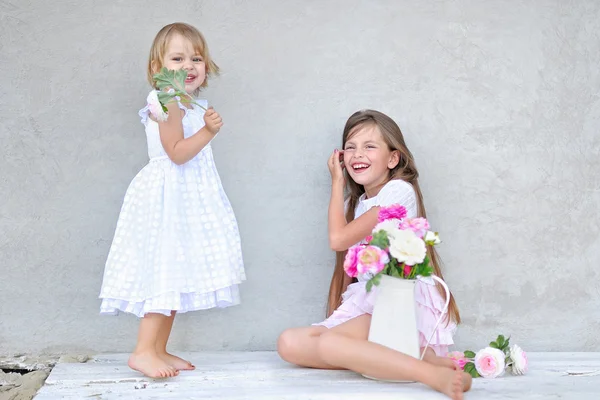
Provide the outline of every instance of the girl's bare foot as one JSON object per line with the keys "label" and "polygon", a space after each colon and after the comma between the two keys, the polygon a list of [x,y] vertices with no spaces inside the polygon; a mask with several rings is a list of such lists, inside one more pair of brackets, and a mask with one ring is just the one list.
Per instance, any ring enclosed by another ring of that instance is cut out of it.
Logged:
{"label": "girl's bare foot", "polygon": [[440,368],[436,378],[436,383],[432,387],[450,398],[454,400],[463,400],[463,393],[471,389],[472,377],[468,374],[459,370],[451,370],[447,368]]}
{"label": "girl's bare foot", "polygon": [[146,352],[144,353],[132,353],[128,361],[128,366],[150,378],[161,378],[174,377],[180,373],[173,367],[164,361],[154,352]]}
{"label": "girl's bare foot", "polygon": [[426,355],[423,360],[431,364],[438,366],[452,369],[456,369],[458,368],[454,362],[449,358],[448,357],[430,356],[429,357]]}
{"label": "girl's bare foot", "polygon": [[437,356],[435,352],[432,349],[428,348],[425,353],[422,360],[434,365],[454,369],[458,369],[454,363],[450,358],[446,357],[441,357]]}
{"label": "girl's bare foot", "polygon": [[166,352],[160,353],[157,356],[169,365],[177,370],[194,370],[195,366],[190,362],[183,359],[179,357]]}

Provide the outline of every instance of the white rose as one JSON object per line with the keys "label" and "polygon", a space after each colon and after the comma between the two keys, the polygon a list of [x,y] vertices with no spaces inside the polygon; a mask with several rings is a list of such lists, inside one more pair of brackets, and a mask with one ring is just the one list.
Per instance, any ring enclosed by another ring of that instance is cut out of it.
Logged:
{"label": "white rose", "polygon": [[373,230],[373,234],[374,234],[381,230],[384,230],[387,234],[390,239],[394,236],[400,231],[399,227],[400,223],[400,219],[388,219],[377,224]]}
{"label": "white rose", "polygon": [[163,109],[158,98],[157,90],[153,90],[148,96],[147,99],[148,107],[151,114],[157,121],[164,122],[168,120],[168,115]]}
{"label": "white rose", "polygon": [[424,239],[427,244],[433,245],[438,244],[441,242],[439,238],[439,236],[437,232],[427,231],[427,233],[425,235]]}
{"label": "white rose", "polygon": [[474,363],[477,371],[483,378],[495,378],[502,375],[505,369],[505,356],[504,352],[498,349],[490,347],[481,350],[475,355]]}
{"label": "white rose", "polygon": [[517,345],[512,345],[510,348],[510,358],[512,361],[511,370],[514,375],[522,375],[527,372],[528,366],[528,360],[525,352]]}
{"label": "white rose", "polygon": [[394,232],[394,236],[390,236],[390,254],[400,262],[402,262],[410,266],[423,262],[426,255],[426,249],[425,242],[421,239],[413,232],[409,230],[398,230],[398,232]]}

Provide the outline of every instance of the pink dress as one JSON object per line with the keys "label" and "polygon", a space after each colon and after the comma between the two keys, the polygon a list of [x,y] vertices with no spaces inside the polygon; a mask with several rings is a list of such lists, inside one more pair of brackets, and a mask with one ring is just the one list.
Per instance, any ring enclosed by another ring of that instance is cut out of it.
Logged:
{"label": "pink dress", "polygon": [[[358,316],[366,314],[372,314],[377,292],[376,286],[367,294],[366,289],[366,283],[369,278],[368,276],[358,276],[358,282],[350,284],[342,296],[342,303],[329,318],[319,323],[313,324],[331,328]],[[417,306],[417,326],[419,333],[421,347],[425,346],[443,309],[445,302],[433,282],[428,284],[426,280],[419,280],[416,285],[415,292],[415,298]],[[417,218],[417,205],[415,193],[411,185],[401,180],[392,180],[385,185],[375,197],[366,199],[364,194],[360,199],[355,211],[355,219],[374,206],[389,206],[395,204],[402,204],[407,210],[407,218]],[[449,346],[453,344],[453,335],[457,326],[452,322],[448,323],[444,318],[433,337],[429,346],[440,356],[446,355]]]}

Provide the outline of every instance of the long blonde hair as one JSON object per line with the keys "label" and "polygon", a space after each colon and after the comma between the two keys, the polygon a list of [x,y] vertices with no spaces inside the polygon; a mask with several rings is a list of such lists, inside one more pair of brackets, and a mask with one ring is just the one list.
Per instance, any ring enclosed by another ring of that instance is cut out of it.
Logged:
{"label": "long blonde hair", "polygon": [[[418,216],[426,218],[426,212],[418,180],[418,173],[413,156],[406,146],[401,130],[391,118],[380,112],[372,110],[362,110],[353,114],[346,123],[343,133],[342,149],[351,136],[359,130],[356,128],[372,125],[377,126],[383,138],[390,150],[399,151],[399,163],[390,172],[388,180],[399,179],[411,184],[415,192],[418,206]],[[347,276],[344,271],[343,266],[346,251],[336,252],[336,261],[329,292],[327,310],[327,317],[341,304],[341,296],[351,282],[356,280]],[[364,187],[353,181],[345,170],[347,186],[347,204],[346,219],[349,223],[355,218],[354,211],[361,195],[365,192]],[[428,252],[436,275],[443,279],[440,267],[440,260],[436,251],[432,246],[428,246]],[[451,295],[448,311],[449,318],[457,324],[461,321],[458,308],[452,294]],[[439,284],[437,288],[445,300],[445,292]]]}
{"label": "long blonde hair", "polygon": [[150,51],[147,69],[147,79],[151,86],[156,88],[154,79],[153,78],[154,74],[158,73],[164,64],[164,58],[169,42],[174,35],[178,34],[189,40],[193,45],[195,52],[201,55],[206,67],[206,78],[200,87],[203,88],[207,86],[209,76],[218,75],[220,70],[216,63],[211,58],[205,38],[198,29],[189,24],[177,22],[164,26],[157,34],[154,40]]}

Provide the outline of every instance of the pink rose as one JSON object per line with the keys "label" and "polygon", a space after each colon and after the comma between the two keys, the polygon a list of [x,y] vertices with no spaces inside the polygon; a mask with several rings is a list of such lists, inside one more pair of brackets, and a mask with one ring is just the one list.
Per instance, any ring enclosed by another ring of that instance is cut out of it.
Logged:
{"label": "pink rose", "polygon": [[369,244],[368,243],[373,239],[373,236],[370,235],[368,236],[364,239],[365,243]]}
{"label": "pink rose", "polygon": [[405,276],[409,276],[411,272],[411,266],[407,265],[405,265],[403,269],[404,274]]}
{"label": "pink rose", "polygon": [[495,378],[502,375],[505,369],[505,356],[504,352],[498,349],[490,347],[487,347],[476,354],[474,362],[477,371],[483,378]]}
{"label": "pink rose", "polygon": [[419,218],[410,219],[406,219],[401,222],[400,227],[401,230],[410,230],[414,232],[419,238],[423,238],[429,228],[429,224],[427,220],[419,217]]}
{"label": "pink rose", "polygon": [[401,220],[406,216],[407,212],[405,207],[397,204],[386,207],[381,207],[378,214],[378,222],[382,222],[389,219],[396,219]]}
{"label": "pink rose", "polygon": [[464,370],[464,366],[469,362],[469,360],[465,358],[464,353],[459,351],[455,351],[453,352],[449,352],[447,355],[454,363],[456,366],[462,370]]}
{"label": "pink rose", "polygon": [[357,257],[357,270],[359,274],[364,274],[368,272],[372,274],[376,274],[382,271],[384,267],[389,261],[389,257],[387,252],[375,246],[366,246],[358,252]]}
{"label": "pink rose", "polygon": [[354,246],[349,248],[345,257],[343,266],[344,270],[348,276],[352,277],[356,277],[358,275],[357,268],[357,260],[358,262],[357,256],[358,252],[360,252],[363,246]]}
{"label": "pink rose", "polygon": [[147,102],[150,113],[156,120],[162,122],[167,121],[168,117],[168,113],[165,112],[162,105],[159,100],[158,95],[156,90],[152,90],[147,97]]}

